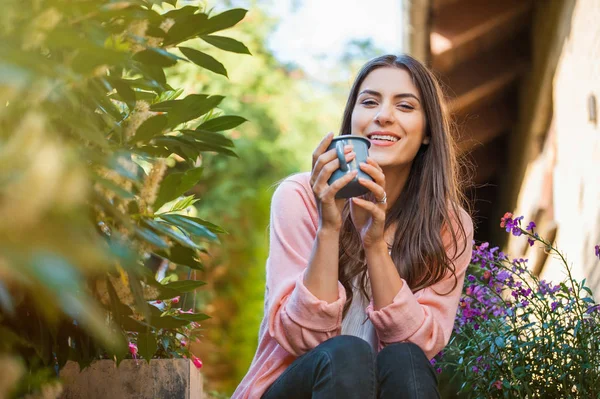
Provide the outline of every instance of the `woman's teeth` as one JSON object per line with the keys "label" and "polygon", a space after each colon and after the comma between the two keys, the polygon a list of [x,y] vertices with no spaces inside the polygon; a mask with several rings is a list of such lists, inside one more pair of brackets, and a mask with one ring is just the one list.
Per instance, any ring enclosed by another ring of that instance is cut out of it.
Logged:
{"label": "woman's teeth", "polygon": [[372,140],[383,140],[387,141],[396,142],[399,140],[398,138],[394,136],[384,135],[371,135],[369,138]]}

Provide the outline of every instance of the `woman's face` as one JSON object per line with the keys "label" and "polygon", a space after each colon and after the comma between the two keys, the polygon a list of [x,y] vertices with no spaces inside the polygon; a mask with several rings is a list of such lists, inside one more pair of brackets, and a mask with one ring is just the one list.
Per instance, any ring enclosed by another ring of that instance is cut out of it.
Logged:
{"label": "woman's face", "polygon": [[372,144],[368,154],[383,168],[410,167],[421,145],[429,143],[429,138],[425,136],[425,116],[421,96],[410,75],[405,69],[390,67],[382,67],[370,72],[360,86],[356,103],[354,106],[351,121],[351,134],[365,137],[369,139]]}

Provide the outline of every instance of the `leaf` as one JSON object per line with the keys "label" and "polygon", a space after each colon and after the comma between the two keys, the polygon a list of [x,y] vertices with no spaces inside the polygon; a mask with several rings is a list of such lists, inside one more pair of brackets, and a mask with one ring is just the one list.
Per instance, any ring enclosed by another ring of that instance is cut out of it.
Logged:
{"label": "leaf", "polygon": [[203,172],[203,167],[188,169],[186,172],[177,172],[167,175],[163,180],[160,186],[157,198],[153,205],[157,209],[165,203],[179,197],[196,185],[200,178]]}
{"label": "leaf", "polygon": [[155,336],[149,333],[139,333],[137,342],[138,352],[140,356],[147,360],[148,364],[156,352],[158,348]]}
{"label": "leaf", "polygon": [[150,312],[149,308],[150,306],[145,299],[141,282],[137,275],[129,272],[129,276],[128,280],[130,289],[134,297],[135,302],[138,313],[142,314],[146,320],[150,317]]}
{"label": "leaf", "polygon": [[212,318],[206,314],[198,313],[191,314],[187,313],[177,314],[176,318],[180,320],[184,320],[190,322],[199,322],[208,319]]}
{"label": "leaf", "polygon": [[199,200],[195,198],[194,199],[194,195],[189,195],[191,196],[186,196],[182,199],[173,204],[169,211],[170,212],[175,212],[182,211],[191,206]]}
{"label": "leaf", "polygon": [[111,191],[120,197],[124,199],[131,199],[136,198],[134,194],[128,191],[112,181],[96,175],[93,177],[95,181],[99,183],[107,189]]}
{"label": "leaf", "polygon": [[188,47],[179,47],[179,50],[191,61],[197,65],[204,68],[221,75],[228,77],[227,72],[224,65],[211,56],[198,50],[193,49]]}
{"label": "leaf", "polygon": [[238,116],[221,116],[209,120],[200,125],[196,130],[201,130],[214,132],[228,130],[232,129],[238,126],[247,121],[245,118]]}
{"label": "leaf", "polygon": [[[162,101],[151,105],[150,110],[156,112],[168,112],[172,110],[178,103],[178,102],[182,100],[165,100],[167,101]],[[200,95],[204,97],[202,98],[206,98],[209,96],[205,95]]]}
{"label": "leaf", "polygon": [[175,24],[171,27],[167,33],[164,43],[165,46],[179,43],[203,33],[208,17],[205,13],[198,13],[200,14],[184,15],[177,15]]}
{"label": "leaf", "polygon": [[136,235],[151,244],[158,248],[168,248],[169,246],[162,238],[150,230],[142,227],[136,227],[135,230]]}
{"label": "leaf", "polygon": [[195,130],[182,130],[182,132],[192,136],[195,139],[201,142],[217,146],[230,147],[234,147],[233,141],[222,134],[217,132],[207,131],[197,129]]}
{"label": "leaf", "polygon": [[202,35],[201,39],[214,46],[223,50],[236,53],[242,54],[246,54],[251,55],[251,53],[247,47],[242,43],[232,38],[214,35]]}
{"label": "leaf", "polygon": [[196,250],[176,244],[170,248],[169,252],[163,251],[157,252],[156,255],[160,256],[167,259],[176,264],[189,267],[196,270],[204,270],[203,266],[197,259],[197,255]]}
{"label": "leaf", "polygon": [[505,345],[504,341],[502,337],[499,336],[495,338],[495,343],[498,348],[503,348]]}
{"label": "leaf", "polygon": [[237,158],[239,158],[239,156],[233,151],[229,149],[224,147],[201,142],[200,145],[197,145],[196,148],[198,151],[205,152],[214,152],[223,154]]}
{"label": "leaf", "polygon": [[195,217],[184,215],[178,215],[180,216],[187,219],[191,220],[206,227],[207,228],[212,232],[216,234],[228,234],[226,230],[223,229],[219,226],[207,221],[197,217]]}
{"label": "leaf", "polygon": [[165,72],[162,67],[156,65],[140,63],[136,63],[134,66],[144,77],[148,84],[156,90],[162,91],[171,90],[170,86],[167,85]]}
{"label": "leaf", "polygon": [[[125,151],[120,151],[112,154],[110,158],[107,162],[107,166],[124,178],[137,182],[140,182],[140,167],[132,161],[130,153]],[[126,168],[123,164],[118,161],[121,159],[125,162],[131,163],[135,167],[136,171],[132,171]]]}
{"label": "leaf", "polygon": [[239,8],[235,9],[228,10],[209,19],[205,23],[201,32],[203,35],[214,32],[223,30],[231,27],[235,25],[242,20],[245,16],[248,10]]}
{"label": "leaf", "polygon": [[155,115],[149,118],[142,123],[138,128],[135,135],[130,141],[131,143],[142,142],[147,142],[156,136],[161,134],[166,128],[168,123],[168,119],[167,115],[162,114],[160,115]]}
{"label": "leaf", "polygon": [[153,111],[164,112],[168,112],[168,125],[173,127],[184,122],[195,119],[205,114],[220,104],[224,97],[222,96],[209,96],[202,94],[192,94],[181,100],[171,100],[155,104],[149,108]]}
{"label": "leaf", "polygon": [[168,236],[172,238],[178,242],[182,245],[195,249],[199,249],[199,246],[189,237],[178,229],[173,229],[170,224],[163,223],[148,219],[144,219],[144,223],[151,227],[156,231]]}
{"label": "leaf", "polygon": [[125,305],[120,301],[112,283],[108,277],[106,277],[105,281],[108,293],[109,293],[110,305],[113,319],[120,323],[124,319],[129,316],[133,314],[132,310],[129,306]]}
{"label": "leaf", "polygon": [[253,55],[245,44],[229,37],[213,35],[204,35],[199,37],[206,42],[222,50],[228,51],[233,53]]}
{"label": "leaf", "polygon": [[172,54],[165,50],[157,48],[148,48],[150,49],[143,50],[139,52],[134,55],[133,59],[144,64],[153,65],[158,66],[162,68],[172,66],[176,64],[178,59],[183,59]]}
{"label": "leaf", "polygon": [[164,287],[184,293],[187,292],[191,292],[200,287],[206,284],[205,282],[196,280],[184,280],[180,281],[177,281],[166,284],[164,284]]}
{"label": "leaf", "polygon": [[125,80],[116,78],[109,79],[111,84],[116,90],[119,96],[121,97],[122,101],[126,103],[131,112],[135,108],[136,100],[136,93],[129,85]]}
{"label": "leaf", "polygon": [[192,219],[189,219],[182,215],[174,214],[170,214],[168,215],[164,214],[159,216],[166,221],[176,225],[180,227],[186,231],[190,234],[198,237],[202,237],[214,241],[217,239],[216,235],[214,234],[204,226],[198,223]]}
{"label": "leaf", "polygon": [[164,19],[171,19],[175,20],[195,14],[195,12],[199,10],[199,8],[194,6],[193,6],[188,5],[181,8],[171,10],[162,15]]}

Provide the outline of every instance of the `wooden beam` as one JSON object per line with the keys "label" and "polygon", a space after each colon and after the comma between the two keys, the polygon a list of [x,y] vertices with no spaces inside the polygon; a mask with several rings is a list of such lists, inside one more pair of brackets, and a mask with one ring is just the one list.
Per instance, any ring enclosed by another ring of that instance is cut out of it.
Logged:
{"label": "wooden beam", "polygon": [[469,152],[480,146],[486,145],[515,125],[516,119],[516,106],[510,100],[508,95],[501,97],[494,102],[474,110],[466,115],[462,115],[455,118],[458,132],[457,142],[459,155]]}
{"label": "wooden beam", "polygon": [[466,0],[444,7],[434,14],[430,38],[432,58],[432,67],[441,72],[448,72],[458,64],[493,45],[513,36],[527,25],[530,20],[532,6],[529,0],[510,0],[496,1]]}
{"label": "wooden beam", "polygon": [[449,109],[451,113],[463,113],[480,106],[485,102],[497,97],[508,90],[526,69],[528,64],[525,38],[518,37],[512,41],[506,42],[489,49],[477,57],[462,64],[449,74],[442,77],[443,84],[448,88],[449,100]]}
{"label": "wooden beam", "polygon": [[477,185],[483,184],[490,181],[499,171],[505,167],[505,162],[506,134],[502,133],[498,138],[484,146],[477,147],[471,152],[467,154],[463,154],[463,157],[466,157],[467,166],[472,165],[474,174],[472,173],[473,182]]}

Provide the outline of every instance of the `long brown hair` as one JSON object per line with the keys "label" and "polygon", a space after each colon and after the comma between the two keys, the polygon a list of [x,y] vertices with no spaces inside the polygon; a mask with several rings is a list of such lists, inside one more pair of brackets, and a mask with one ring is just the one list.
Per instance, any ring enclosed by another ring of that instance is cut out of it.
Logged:
{"label": "long brown hair", "polygon": [[[434,75],[422,64],[408,55],[386,55],[369,60],[359,72],[353,85],[344,112],[339,135],[350,134],[352,114],[361,84],[371,71],[384,67],[401,68],[407,70],[421,95],[425,117],[425,135],[431,138],[429,144],[421,146],[412,164],[408,179],[397,201],[390,205],[386,217],[385,228],[395,224],[396,230],[391,249],[391,256],[400,275],[414,292],[439,282],[449,273],[455,277],[455,287],[457,282],[453,261],[467,249],[466,234],[460,219],[461,208],[468,207],[462,192],[454,141],[451,132],[451,126],[444,107],[442,91]],[[360,290],[365,297],[369,298],[367,287],[367,268],[359,234],[350,219],[349,207],[346,203],[343,226],[340,233],[339,280],[345,288],[347,296],[343,314],[345,316],[353,299],[352,280],[360,274]],[[450,233],[453,256],[448,255],[442,239],[442,233]],[[464,241],[464,247],[459,251],[459,233]]]}

